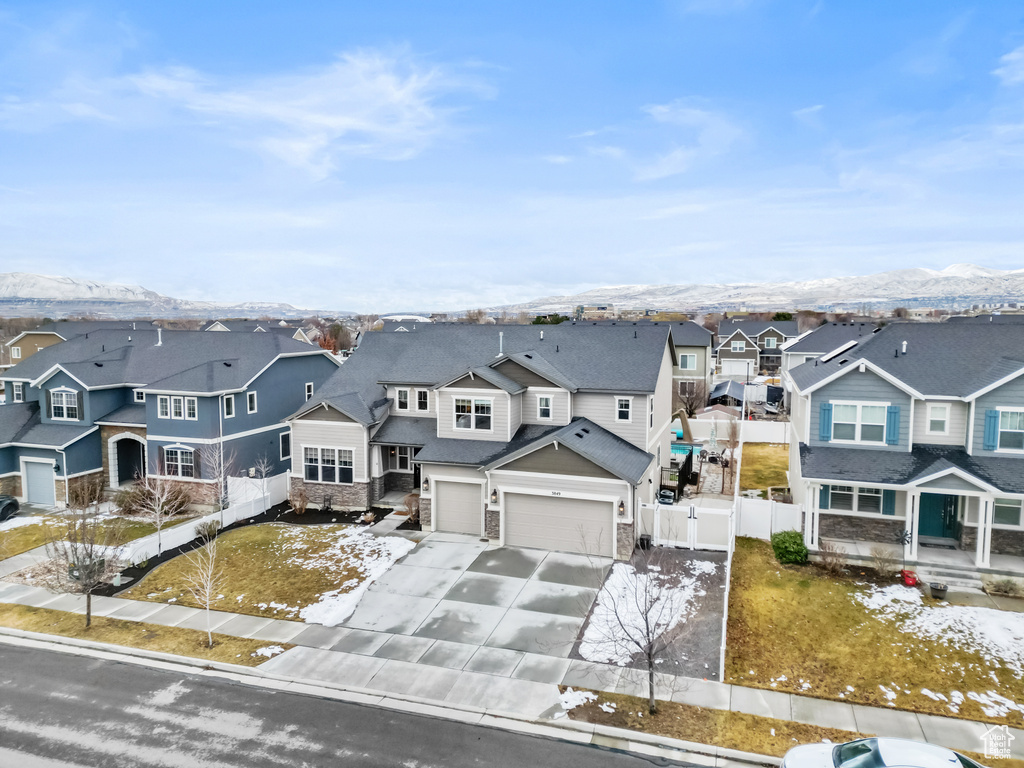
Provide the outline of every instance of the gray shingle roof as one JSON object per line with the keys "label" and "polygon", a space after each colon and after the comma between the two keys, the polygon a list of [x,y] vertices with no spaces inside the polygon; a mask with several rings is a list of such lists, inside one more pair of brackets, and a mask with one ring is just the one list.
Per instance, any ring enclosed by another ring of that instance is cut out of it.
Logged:
{"label": "gray shingle roof", "polygon": [[118,331],[104,330],[93,332],[41,350],[4,373],[4,379],[35,380],[58,365],[87,386],[129,385],[175,391],[212,392],[240,388],[280,354],[324,354],[304,343],[273,333],[209,333],[198,331],[163,332],[161,345],[157,346],[158,336],[155,331]]}
{"label": "gray shingle roof", "polygon": [[[1017,324],[962,323],[908,323],[888,325],[861,343],[826,363],[807,362],[792,369],[789,374],[802,391],[843,369],[856,366],[856,361],[863,360],[869,361],[923,395],[965,397],[1024,367],[1024,326]],[[907,353],[902,355],[902,343],[907,341]]]}
{"label": "gray shingle roof", "polygon": [[467,440],[455,438],[433,438],[418,452],[416,460],[422,463],[462,464],[477,467],[482,467],[499,458],[514,452],[561,428],[556,426],[522,425],[510,442],[474,440]]}
{"label": "gray shingle roof", "polygon": [[0,407],[0,444],[11,444],[36,445],[57,448],[65,446],[93,431],[95,427],[87,425],[53,424],[42,424],[38,404],[33,403],[7,405]]}
{"label": "gray shingle roof", "polygon": [[915,446],[911,452],[878,451],[800,444],[801,475],[807,479],[831,481],[842,484],[868,484],[905,485],[954,467],[1007,493],[1024,493],[1024,477],[1018,459],[1010,458],[969,456],[962,448],[953,446]]}
{"label": "gray shingle roof", "polygon": [[437,424],[435,419],[422,417],[391,416],[384,422],[371,439],[373,443],[393,445],[404,445],[421,447],[436,438]]}
{"label": "gray shingle roof", "polygon": [[864,341],[874,333],[876,326],[869,323],[828,323],[815,329],[800,339],[789,344],[784,351],[806,354],[824,355],[838,348],[849,341]]}
{"label": "gray shingle roof", "polygon": [[718,334],[720,339],[726,338],[736,330],[741,330],[749,337],[754,338],[770,328],[777,330],[785,337],[795,337],[799,334],[797,321],[793,320],[786,321],[754,320],[742,318],[726,318],[720,323]]}
{"label": "gray shingle roof", "polygon": [[116,409],[105,415],[94,420],[97,422],[129,425],[146,426],[146,408],[144,404],[131,403]]}
{"label": "gray shingle roof", "polygon": [[714,400],[718,398],[727,396],[742,401],[745,399],[744,384],[730,380],[717,383],[710,393],[709,400]]}

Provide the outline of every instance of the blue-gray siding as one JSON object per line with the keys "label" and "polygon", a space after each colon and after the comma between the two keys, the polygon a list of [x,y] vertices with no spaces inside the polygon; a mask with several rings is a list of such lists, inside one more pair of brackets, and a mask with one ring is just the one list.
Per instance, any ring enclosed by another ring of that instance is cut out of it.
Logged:
{"label": "blue-gray siding", "polygon": [[[1009,382],[978,399],[975,403],[973,423],[973,454],[978,456],[995,455],[997,452],[984,450],[983,446],[986,411],[1001,407],[1006,408],[1018,408],[1024,411],[1024,376]],[[998,455],[1010,457],[1016,456],[1024,458],[1024,454],[1004,452],[998,452]]]}
{"label": "blue-gray siding", "polygon": [[[895,445],[873,443],[864,447],[871,450],[908,450],[910,427],[910,396],[870,371],[852,371],[818,390],[813,393],[810,416],[810,445],[828,445],[828,441],[822,441],[819,433],[820,425],[820,405],[827,402],[838,401],[881,402],[900,407],[899,428],[899,439]],[[844,447],[857,447],[856,444],[843,443]]]}

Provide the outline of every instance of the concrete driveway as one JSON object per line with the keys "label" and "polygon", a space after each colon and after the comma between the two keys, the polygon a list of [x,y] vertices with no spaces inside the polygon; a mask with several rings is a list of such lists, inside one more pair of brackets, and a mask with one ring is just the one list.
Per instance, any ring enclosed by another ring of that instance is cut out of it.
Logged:
{"label": "concrete driveway", "polygon": [[343,627],[395,636],[387,641],[406,656],[421,648],[427,658],[405,659],[444,666],[460,662],[464,669],[509,675],[527,654],[566,659],[612,562],[608,559],[516,548],[495,548],[472,537],[435,532],[373,584]]}

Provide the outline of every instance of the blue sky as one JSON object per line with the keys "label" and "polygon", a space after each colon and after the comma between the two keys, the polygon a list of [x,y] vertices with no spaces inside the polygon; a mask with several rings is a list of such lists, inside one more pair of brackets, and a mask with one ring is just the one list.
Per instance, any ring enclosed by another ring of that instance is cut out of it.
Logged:
{"label": "blue sky", "polygon": [[966,262],[1001,268],[1024,268],[1024,8],[1019,3],[678,0],[645,3],[126,2],[0,4],[0,269],[140,284],[176,298],[281,301],[304,307],[366,311],[463,308],[508,303],[606,285],[795,280]]}

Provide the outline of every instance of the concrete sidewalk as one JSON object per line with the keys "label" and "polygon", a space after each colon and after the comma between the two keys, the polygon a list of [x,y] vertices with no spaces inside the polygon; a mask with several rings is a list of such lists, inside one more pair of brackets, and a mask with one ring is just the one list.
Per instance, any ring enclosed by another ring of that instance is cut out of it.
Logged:
{"label": "concrete sidewalk", "polygon": [[0,579],[20,570],[31,567],[47,560],[45,546],[41,546],[0,561]]}
{"label": "concrete sidewalk", "polygon": [[[260,670],[308,684],[329,683],[344,687],[419,697],[439,704],[501,710],[539,721],[560,715],[558,684],[640,696],[646,696],[646,672],[581,661],[358,629],[336,628],[222,612],[211,612],[211,628],[218,633],[298,646],[260,665]],[[887,736],[919,739],[962,750],[982,751],[982,735],[991,727],[983,723],[845,703],[707,681],[658,674],[659,697],[686,704]],[[93,600],[94,615],[186,628],[206,629],[206,614],[201,609],[96,596]],[[52,593],[42,588],[0,582],[0,602],[84,613],[84,596]],[[1012,757],[1024,758],[1024,731],[1013,729]]]}

